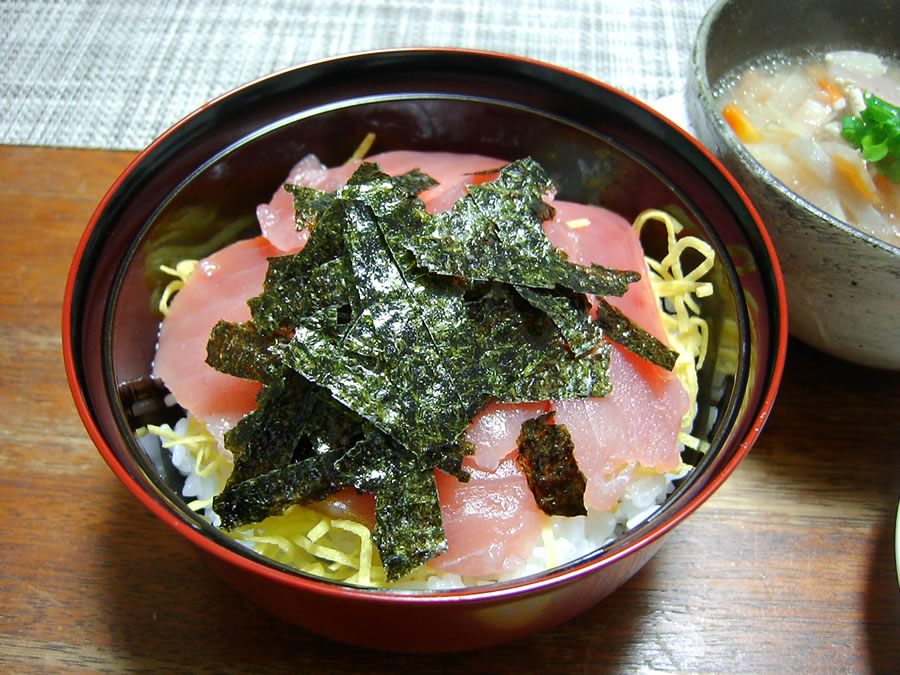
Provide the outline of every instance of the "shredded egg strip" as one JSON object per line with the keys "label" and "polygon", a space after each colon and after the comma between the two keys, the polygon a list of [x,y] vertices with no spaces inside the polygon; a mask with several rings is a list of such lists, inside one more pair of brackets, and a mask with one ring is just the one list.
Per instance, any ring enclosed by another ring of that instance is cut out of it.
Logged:
{"label": "shredded egg strip", "polygon": [[[712,269],[715,259],[715,252],[709,244],[694,236],[676,237],[684,227],[677,219],[663,210],[651,209],[643,212],[634,220],[633,228],[639,239],[645,225],[650,222],[659,222],[665,227],[667,240],[667,254],[661,261],[645,256],[649,272],[649,279],[654,292],[660,301],[660,311],[665,331],[672,347],[678,354],[673,370],[690,398],[690,403],[683,420],[678,439],[683,445],[702,452],[708,449],[708,444],[690,433],[697,413],[698,373],[706,358],[709,340],[709,323],[699,315],[700,309],[696,299],[711,296],[714,291],[712,283],[700,280]],[[681,257],[689,248],[700,254],[701,260],[694,268],[686,272],[682,265]]]}
{"label": "shredded egg strip", "polygon": [[[279,516],[271,516],[258,523],[235,529],[228,535],[260,554],[304,572],[323,578],[366,586],[384,587],[389,586],[369,528],[355,521],[331,518],[308,507],[293,505]],[[714,261],[714,250],[697,237],[676,238],[683,226],[665,211],[649,210],[639,215],[632,226],[639,237],[643,226],[651,220],[663,223],[667,232],[668,254],[660,261],[647,257],[651,285],[660,302],[664,326],[672,346],[678,353],[674,371],[692,400],[678,440],[688,447],[704,450],[704,442],[688,433],[696,416],[697,373],[706,355],[709,332],[707,322],[697,315],[699,307],[694,299],[713,294],[712,284],[700,280],[711,268]],[[194,472],[206,476],[219,474],[221,492],[234,465],[201,423],[190,416],[187,434],[179,434],[166,426],[149,425],[146,430],[160,437],[164,448],[182,446],[194,457]],[[166,288],[160,301],[160,310],[165,316],[171,296],[179,290],[197,262],[186,259],[173,268],[163,267],[163,271],[176,277]],[[547,526],[542,532],[542,540],[548,552],[546,563],[548,569],[556,565],[556,547],[552,530]],[[689,247],[702,254],[703,262],[685,274],[680,257]],[[434,573],[425,566],[404,578],[404,583],[425,581]],[[211,500],[193,500],[188,506],[194,510],[210,509]],[[579,221],[571,225],[581,227],[587,225]]]}
{"label": "shredded egg strip", "polygon": [[376,136],[374,132],[368,132],[358,146],[346,161],[345,164],[349,164],[357,160],[362,160],[368,153],[375,140]]}
{"label": "shredded egg strip", "polygon": [[174,269],[165,265],[160,265],[159,270],[176,278],[169,282],[163,291],[158,304],[158,310],[164,316],[168,315],[170,301],[174,294],[183,287],[184,283],[193,271],[198,261],[196,260],[181,260]]}

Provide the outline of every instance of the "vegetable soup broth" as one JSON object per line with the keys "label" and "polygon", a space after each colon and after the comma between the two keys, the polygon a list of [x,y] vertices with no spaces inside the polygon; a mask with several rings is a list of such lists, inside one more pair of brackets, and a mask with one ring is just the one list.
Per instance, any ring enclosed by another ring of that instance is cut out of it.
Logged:
{"label": "vegetable soup broth", "polygon": [[723,78],[713,93],[725,118],[753,157],[776,178],[797,194],[832,216],[891,244],[900,246],[900,185],[883,176],[841,135],[843,117],[858,115],[866,106],[864,95],[873,94],[895,106],[900,105],[900,63],[895,59],[868,53],[835,51],[796,56],[770,55]]}

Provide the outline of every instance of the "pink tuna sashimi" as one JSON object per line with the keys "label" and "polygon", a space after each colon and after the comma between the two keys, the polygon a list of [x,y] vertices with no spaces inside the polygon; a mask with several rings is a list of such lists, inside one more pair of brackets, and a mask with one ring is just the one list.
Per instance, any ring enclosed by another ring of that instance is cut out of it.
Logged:
{"label": "pink tuna sashimi", "polygon": [[[384,172],[392,176],[397,176],[418,168],[440,184],[420,194],[429,212],[436,213],[448,209],[461,197],[466,194],[466,185],[477,184],[491,179],[492,175],[476,173],[502,167],[506,162],[486,156],[436,152],[391,151],[367,157],[365,161],[377,163]],[[257,215],[263,235],[275,246],[285,251],[302,247],[308,235],[306,230],[297,231],[294,215],[292,195],[280,185],[269,203],[257,206]],[[335,191],[345,183],[360,164],[358,160],[328,169],[313,155],[308,155],[294,166],[285,182],[328,191]]]}
{"label": "pink tuna sashimi", "polygon": [[556,210],[555,218],[543,224],[545,233],[552,244],[566,253],[571,262],[582,265],[599,264],[611,268],[635,271],[641,273],[641,279],[631,285],[623,297],[606,297],[607,301],[624,313],[633,321],[659,339],[667,343],[657,301],[651,287],[644,258],[644,253],[630,223],[619,215],[603,207],[578,204],[555,199],[552,203]]}
{"label": "pink tuna sashimi", "polygon": [[466,484],[440,471],[435,471],[440,499],[443,524],[449,545],[448,551],[429,562],[430,567],[466,576],[496,575],[520,566],[525,563],[533,549],[546,517],[538,508],[524,476],[519,469],[513,455],[502,460],[494,472],[483,471],[469,458],[463,463],[471,477]]}
{"label": "pink tuna sashimi", "polygon": [[[269,203],[259,205],[256,212],[263,236],[269,240],[272,245],[286,252],[297,250],[304,245],[308,236],[308,231],[304,230],[298,231],[295,222],[293,204],[293,197],[282,185],[277,189]],[[350,163],[329,169],[313,155],[307,155],[293,167],[285,182],[331,192],[336,190],[344,184],[359,164]]]}
{"label": "pink tuna sashimi", "polygon": [[329,518],[354,520],[363,524],[371,530],[375,527],[375,495],[359,492],[353,488],[345,488],[318,502],[308,506]]}
{"label": "pink tuna sashimi", "polygon": [[477,467],[485,471],[495,471],[502,460],[516,450],[518,437],[523,422],[536,417],[551,410],[549,401],[513,404],[493,402],[476,415],[465,435],[465,439],[474,445],[476,450],[470,459]]}
{"label": "pink tuna sashimi", "polygon": [[397,176],[417,168],[435,179],[440,184],[419,194],[425,205],[426,210],[431,213],[438,213],[448,209],[467,193],[467,186],[487,182],[493,178],[495,174],[479,173],[502,168],[507,162],[495,158],[473,154],[462,154],[442,152],[425,153],[412,151],[390,151],[369,157],[365,160],[377,163],[384,172],[392,176]]}
{"label": "pink tuna sashimi", "polygon": [[[657,299],[651,285],[642,247],[630,223],[616,213],[601,207],[577,204],[558,200],[552,203],[557,208],[556,218],[542,224],[549,240],[568,255],[570,261],[581,265],[598,264],[613,268],[633,270],[641,274],[641,280],[630,285],[628,291],[621,297],[607,296],[606,300],[638,325],[666,344],[669,342],[664,329]],[[648,381],[659,396],[665,396],[670,387],[677,391],[677,387],[671,380],[678,381],[674,374],[640,359],[633,359],[634,365]],[[673,398],[669,403],[682,414],[688,405]],[[568,223],[579,225],[572,228]]]}
{"label": "pink tuna sashimi", "polygon": [[682,417],[687,408],[688,398],[677,377],[647,378],[643,361],[615,345],[611,351],[610,377],[613,385],[613,393],[602,399],[554,401],[555,421],[567,427],[574,443],[576,461],[587,478],[587,484],[584,501],[587,507],[603,511],[611,509],[624,493],[630,481],[633,470],[640,466],[660,472],[674,471],[680,464],[680,451],[676,443]]}
{"label": "pink tuna sashimi", "polygon": [[219,320],[243,322],[251,318],[246,300],[261,293],[268,266],[267,258],[283,254],[262,237],[234,243],[200,261],[182,289],[173,298],[166,319],[162,322],[152,373],[160,378],[181,406],[206,423],[211,433],[219,438],[245,414],[256,407],[255,398],[261,384],[221,373],[206,364],[206,346],[212,329]]}

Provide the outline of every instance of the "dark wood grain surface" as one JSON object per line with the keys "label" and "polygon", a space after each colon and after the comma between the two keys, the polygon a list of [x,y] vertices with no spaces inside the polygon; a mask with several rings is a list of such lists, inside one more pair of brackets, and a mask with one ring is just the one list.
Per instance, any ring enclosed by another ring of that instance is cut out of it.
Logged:
{"label": "dark wood grain surface", "polygon": [[900,668],[900,602],[894,550],[897,503],[900,496],[900,374],[854,367],[791,342],[782,389],[767,425],[751,454],[713,498],[669,536],[658,555],[618,592],[579,617],[527,640],[477,651],[442,655],[394,655],[335,644],[274,620],[208,573],[196,552],[131,497],[98,455],[75,412],[62,365],[60,319],[65,277],[79,237],[97,203],[135,153],[0,146],[0,515],[0,672],[92,671],[219,672],[554,672],[898,672]]}

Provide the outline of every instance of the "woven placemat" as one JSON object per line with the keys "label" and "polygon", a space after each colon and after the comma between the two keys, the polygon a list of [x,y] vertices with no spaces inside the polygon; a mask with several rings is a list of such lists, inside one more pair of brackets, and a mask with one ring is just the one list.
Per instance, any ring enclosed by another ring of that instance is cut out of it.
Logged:
{"label": "woven placemat", "polygon": [[69,0],[65,2],[3,0],[0,4],[0,143],[94,148],[139,149],[205,101],[265,74],[313,60],[370,49],[419,46],[476,48],[524,56],[572,69],[608,83],[648,102],[681,89],[686,79],[690,49],[699,23],[713,0],[528,0],[500,2],[493,0],[320,0],[313,2],[298,0],[174,0],[166,2],[134,2],[123,0]]}

